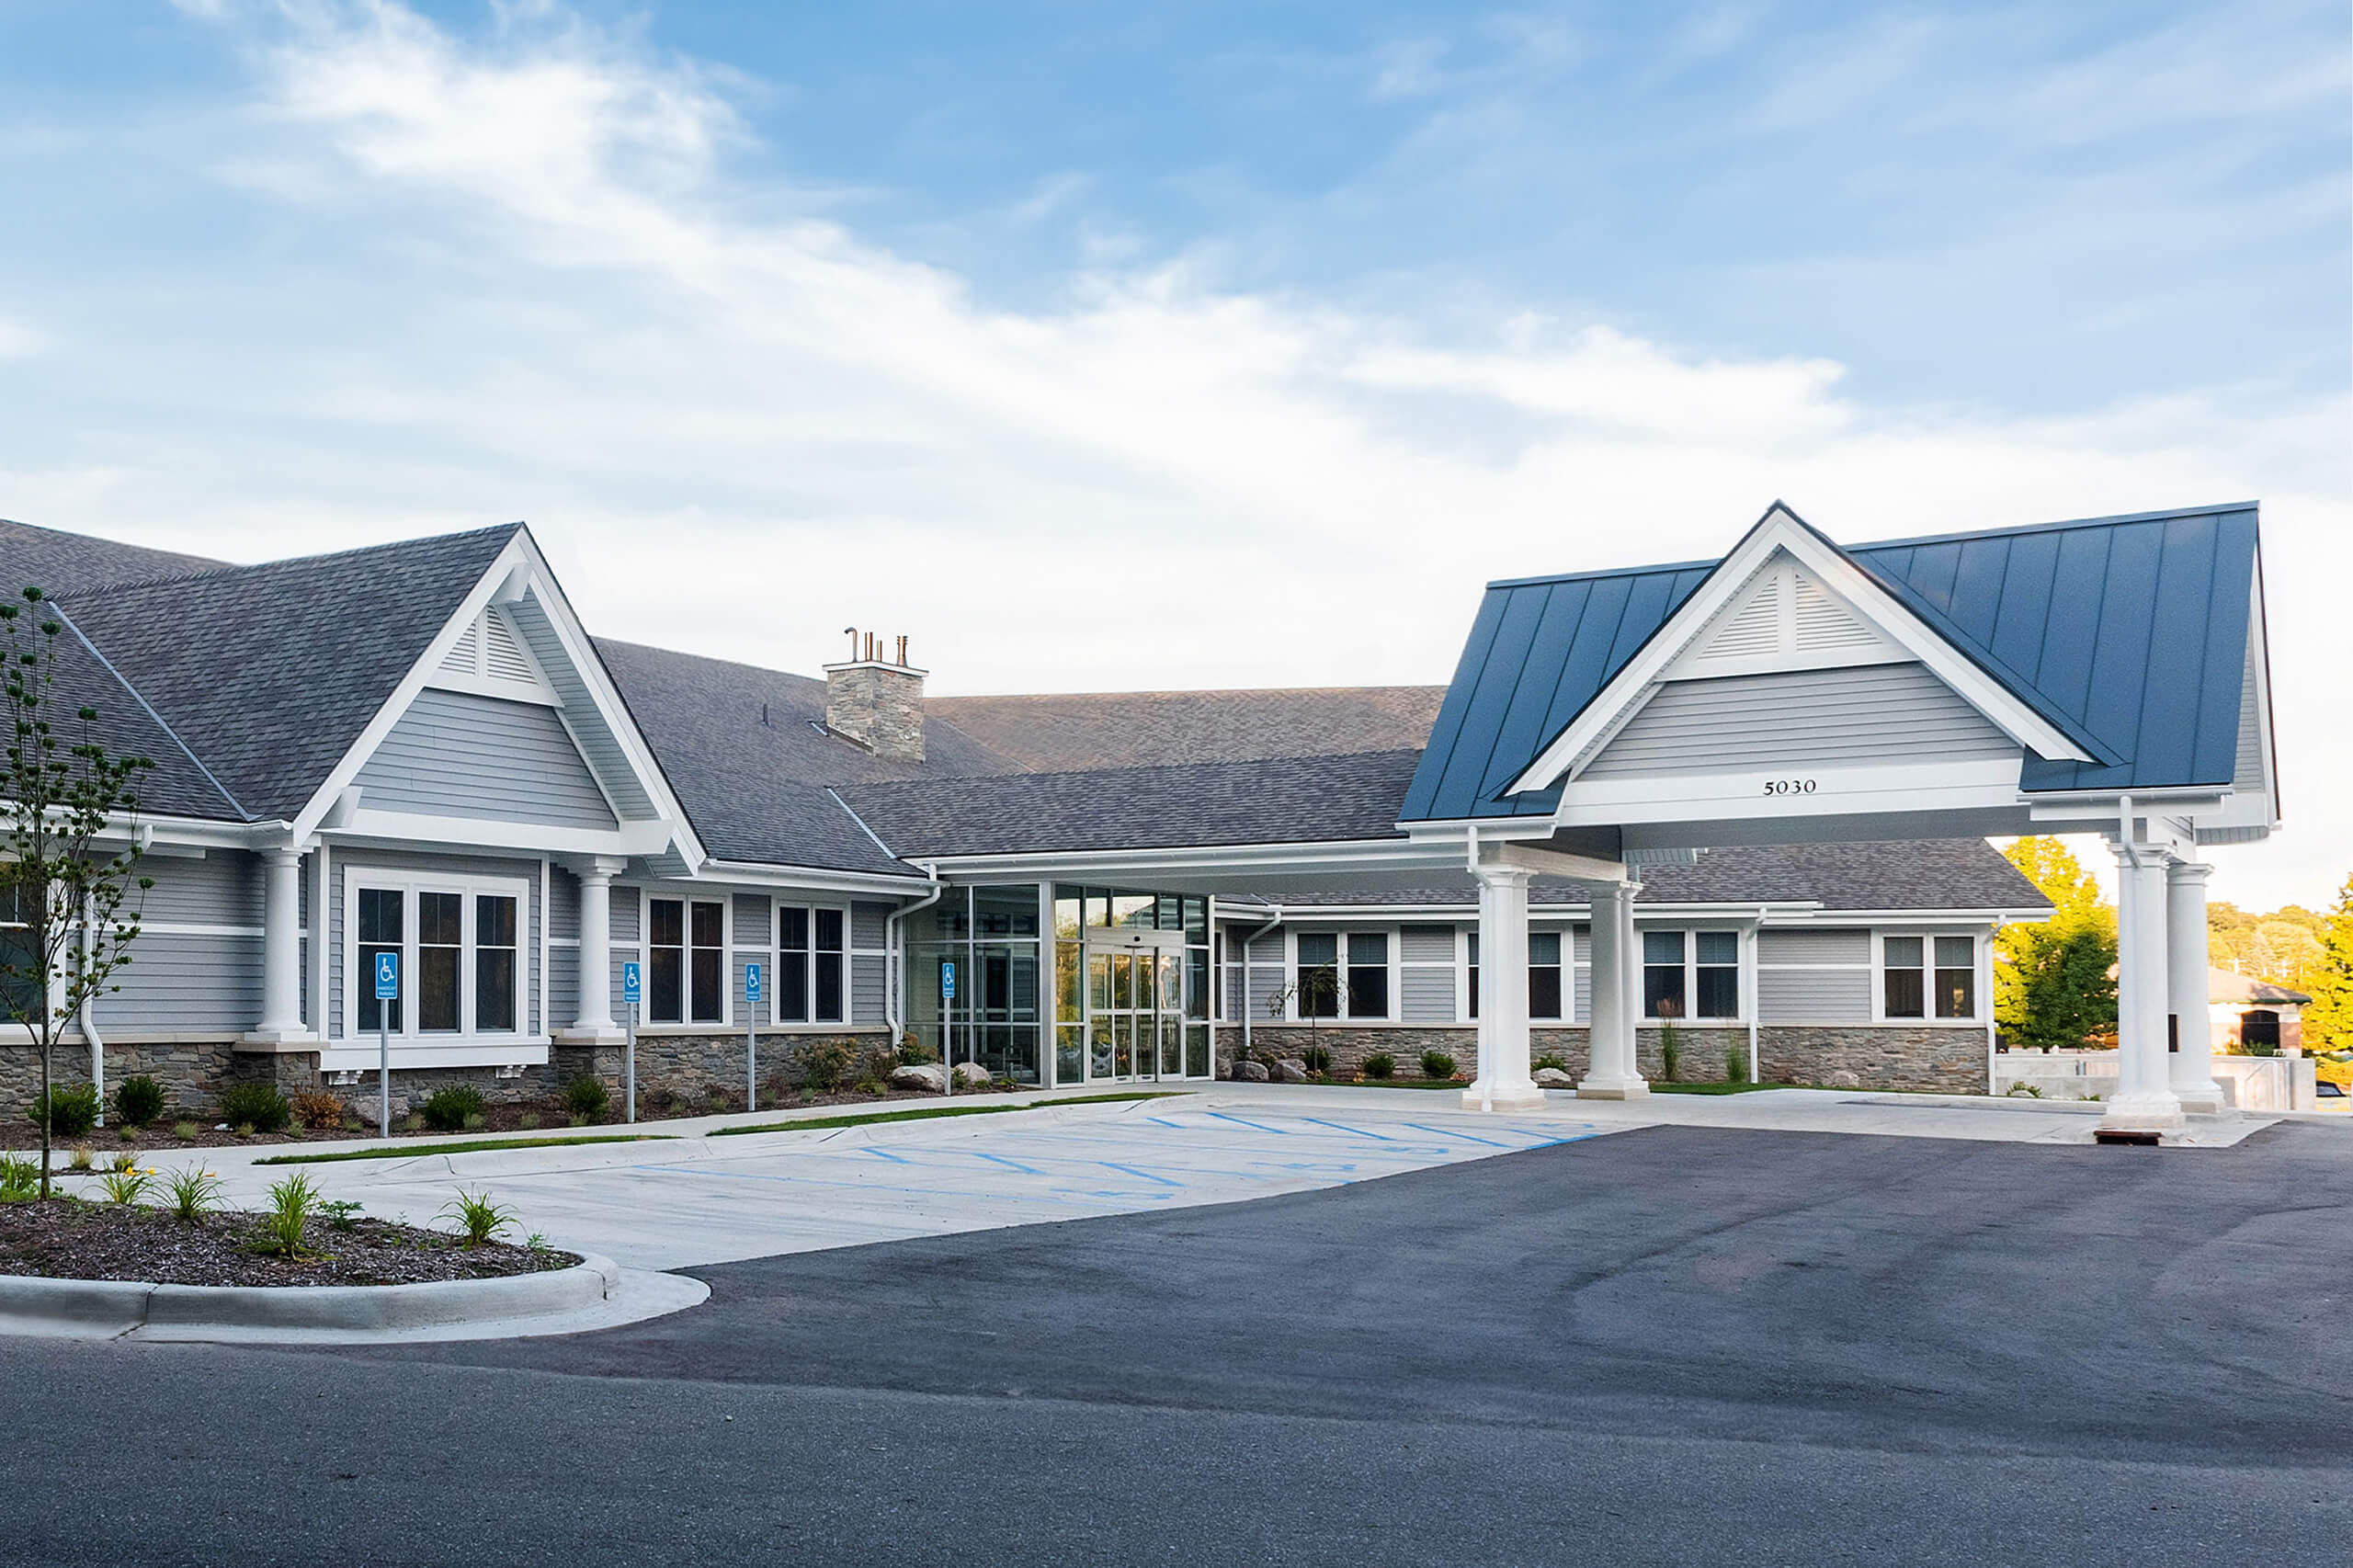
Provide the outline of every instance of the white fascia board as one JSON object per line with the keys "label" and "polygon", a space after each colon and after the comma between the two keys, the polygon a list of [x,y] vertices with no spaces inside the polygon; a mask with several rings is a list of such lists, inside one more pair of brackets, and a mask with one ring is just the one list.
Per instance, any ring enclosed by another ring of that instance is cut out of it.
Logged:
{"label": "white fascia board", "polygon": [[914,898],[928,892],[937,884],[919,875],[902,876],[763,864],[705,860],[689,880],[694,881],[724,882],[750,889],[789,891],[803,890],[839,892],[868,892],[888,898]]}
{"label": "white fascia board", "polygon": [[2096,761],[1941,637],[1847,558],[1830,549],[1778,507],[1745,538],[1628,665],[1508,788],[1511,794],[1546,788],[1560,779],[1613,728],[1625,721],[1700,633],[1777,550],[1783,550],[1842,597],[1870,625],[1909,653],[2022,745],[2055,760]]}
{"label": "white fascia board", "polygon": [[1602,881],[1618,884],[1631,880],[1627,866],[1620,860],[1607,860],[1592,857],[1510,843],[1483,847],[1478,858],[1482,865],[1496,865],[1583,882]]}
{"label": "white fascia board", "polygon": [[[2015,757],[1947,763],[1782,767],[1778,769],[1580,781],[1566,790],[1553,821],[1562,825],[1623,825],[1651,822],[1725,821],[1735,818],[1764,822],[1873,813],[1903,813],[1932,818],[1940,813],[2017,809],[2021,805]],[[1769,792],[1775,784],[1812,784],[1812,789],[1795,792]],[[1935,836],[1936,824],[1926,822],[1918,836]]]}
{"label": "white fascia board", "polygon": [[320,829],[318,835],[338,844],[365,842],[381,846],[577,856],[642,857],[660,854],[673,838],[670,825],[657,821],[622,823],[617,830],[575,828],[508,820],[438,816],[369,810],[363,807],[338,827]]}
{"label": "white fascia board", "polygon": [[1427,870],[1458,872],[1465,868],[1460,836],[1441,844],[1410,840],[1339,841],[934,857],[925,858],[941,875],[1057,878],[1079,881],[1138,875],[1155,868],[1194,876],[1229,870],[1254,874],[1295,869],[1319,870]]}

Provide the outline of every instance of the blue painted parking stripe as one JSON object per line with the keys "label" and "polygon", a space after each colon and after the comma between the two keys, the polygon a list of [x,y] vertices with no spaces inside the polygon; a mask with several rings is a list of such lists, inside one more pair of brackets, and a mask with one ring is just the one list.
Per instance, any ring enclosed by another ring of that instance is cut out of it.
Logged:
{"label": "blue painted parking stripe", "polygon": [[983,1152],[972,1152],[976,1158],[995,1163],[1024,1174],[1043,1176],[1047,1173],[1035,1167],[1012,1160],[1006,1157]]}
{"label": "blue painted parking stripe", "polygon": [[914,1162],[878,1147],[868,1146],[859,1153],[900,1165],[912,1165]]}
{"label": "blue painted parking stripe", "polygon": [[1407,1123],[1406,1125],[1442,1138],[1456,1139],[1504,1149],[1514,1149],[1520,1146],[1483,1138],[1465,1132],[1439,1129],[1418,1123]]}
{"label": "blue painted parking stripe", "polygon": [[1181,1182],[1131,1166],[1112,1162],[1096,1162],[1103,1166],[1176,1188],[1181,1188],[1185,1184]]}
{"label": "blue painted parking stripe", "polygon": [[1214,1118],[1265,1131],[1285,1136],[1294,1135],[1290,1130],[1267,1125],[1222,1112],[1212,1112],[1207,1113]]}
{"label": "blue painted parking stripe", "polygon": [[1399,1142],[1394,1139],[1368,1130],[1351,1127],[1318,1118],[1302,1119],[1312,1123],[1333,1128],[1339,1131],[1384,1142]]}

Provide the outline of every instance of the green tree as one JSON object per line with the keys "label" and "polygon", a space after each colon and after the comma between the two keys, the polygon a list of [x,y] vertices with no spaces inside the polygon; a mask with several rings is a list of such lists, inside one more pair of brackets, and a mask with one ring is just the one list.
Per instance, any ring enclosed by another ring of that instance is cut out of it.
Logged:
{"label": "green tree", "polygon": [[2029,836],[2017,840],[2004,854],[2053,904],[2052,919],[2040,925],[2010,925],[1996,935],[1995,1011],[1997,1025],[2014,1049],[2079,1048],[2095,1033],[2116,1023],[2116,987],[2112,971],[2117,960],[2115,912],[2099,900],[2097,884],[2066,846],[2055,838]]}
{"label": "green tree", "polygon": [[120,988],[109,978],[126,963],[139,930],[138,912],[125,907],[129,892],[153,885],[135,871],[142,853],[131,822],[139,804],[132,782],[153,764],[142,756],[111,757],[96,737],[97,710],[84,705],[60,722],[59,657],[63,623],[38,587],[27,587],[20,604],[0,604],[0,729],[5,729],[5,764],[0,766],[0,1011],[30,1032],[40,1053],[40,1198],[51,1194],[53,1051],[64,1026],[95,996]]}
{"label": "green tree", "polygon": [[2306,986],[2314,1000],[2302,1011],[2305,1047],[2319,1051],[2353,1050],[2353,876],[2347,876],[2334,911],[2325,917],[2324,957],[2310,973]]}

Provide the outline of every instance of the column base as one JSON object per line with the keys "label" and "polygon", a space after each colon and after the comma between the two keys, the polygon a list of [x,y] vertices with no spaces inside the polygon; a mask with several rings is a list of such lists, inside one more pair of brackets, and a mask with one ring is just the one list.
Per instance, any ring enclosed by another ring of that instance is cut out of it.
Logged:
{"label": "column base", "polygon": [[1547,1103],[1544,1091],[1529,1081],[1518,1084],[1498,1085],[1489,1088],[1474,1084],[1462,1092],[1462,1108],[1467,1110],[1517,1111],[1541,1108]]}
{"label": "column base", "polygon": [[561,1045],[619,1045],[626,1042],[627,1032],[619,1026],[602,1028],[557,1029],[550,1037],[553,1043]]}
{"label": "column base", "polygon": [[2102,1127],[2120,1130],[2165,1131],[2181,1130],[2187,1123],[2182,1104],[2169,1090],[2157,1093],[2111,1099],[2101,1119]]}
{"label": "column base", "polygon": [[2173,1093],[2182,1110],[2188,1115],[2214,1116],[2223,1114],[2232,1108],[2227,1096],[2219,1085],[2210,1082],[2200,1085],[2174,1086]]}
{"label": "column base", "polygon": [[1575,1088],[1578,1098],[1626,1100],[1646,1097],[1652,1093],[1647,1081],[1638,1076],[1620,1078],[1594,1075],[1581,1080]]}
{"label": "column base", "polygon": [[323,1043],[316,1033],[297,1026],[290,1028],[259,1028],[243,1034],[238,1042],[242,1047],[293,1047],[316,1049]]}

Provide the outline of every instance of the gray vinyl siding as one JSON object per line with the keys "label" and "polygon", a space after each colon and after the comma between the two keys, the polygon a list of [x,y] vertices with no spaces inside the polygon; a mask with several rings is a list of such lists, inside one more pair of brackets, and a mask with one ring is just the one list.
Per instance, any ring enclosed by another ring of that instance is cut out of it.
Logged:
{"label": "gray vinyl siding", "polygon": [[578,747],[601,778],[608,781],[621,813],[631,820],[646,820],[657,815],[653,801],[642,786],[622,745],[597,711],[593,697],[557,633],[546,610],[535,596],[529,596],[504,608],[517,632],[533,653],[543,676],[563,703],[579,735]]}
{"label": "gray vinyl siding", "polygon": [[114,976],[121,990],[93,1004],[100,1036],[112,1040],[145,1033],[242,1033],[260,1020],[263,995],[262,945],[259,937],[151,932],[141,936],[131,948],[131,962]]}
{"label": "gray vinyl siding", "polygon": [[1663,774],[1695,774],[1811,765],[1856,765],[2018,756],[2019,746],[1919,663],[1743,676],[1666,683],[1619,733],[1583,772],[1589,778]]}
{"label": "gray vinyl siding", "polygon": [[1399,1001],[1401,1020],[1408,1022],[1454,1022],[1458,1017],[1455,997],[1456,971],[1449,965],[1408,965],[1399,970]]}
{"label": "gray vinyl siding", "polygon": [[852,954],[850,961],[849,1022],[855,1024],[874,1024],[883,1022],[886,1012],[886,996],[887,959],[880,953]]}
{"label": "gray vinyl siding", "polygon": [[1400,931],[1400,957],[1404,963],[1452,962],[1456,955],[1456,928],[1450,925],[1418,925],[1401,926]]}
{"label": "gray vinyl siding", "polygon": [[1859,928],[1812,929],[1778,929],[1767,927],[1758,933],[1758,960],[1763,966],[1782,963],[1868,965],[1871,959],[1869,930]]}
{"label": "gray vinyl siding", "polygon": [[616,885],[610,892],[608,942],[613,946],[635,948],[640,939],[642,887]]}
{"label": "gray vinyl siding", "polygon": [[551,866],[550,869],[548,934],[551,939],[575,940],[580,934],[580,883],[577,876],[559,866]]}
{"label": "gray vinyl siding", "polygon": [[[246,851],[213,849],[199,860],[153,853],[141,858],[137,874],[152,879],[155,885],[143,891],[132,886],[125,900],[126,910],[135,909],[145,927],[176,924],[229,926],[260,931],[264,919],[265,886],[261,858]],[[308,865],[302,870],[307,890]]]}
{"label": "gray vinyl siding", "polygon": [[770,898],[766,894],[738,893],[733,897],[733,940],[737,949],[765,949],[773,943],[774,930]]}
{"label": "gray vinyl siding", "polygon": [[579,1016],[578,975],[579,951],[575,945],[551,945],[548,950],[549,982],[548,1014],[552,1029],[570,1028]]}
{"label": "gray vinyl siding", "polygon": [[429,687],[421,692],[357,776],[364,809],[600,829],[616,827],[617,818],[553,708]]}
{"label": "gray vinyl siding", "polygon": [[364,883],[369,868],[379,868],[406,876],[445,874],[453,877],[494,877],[526,881],[526,923],[522,955],[526,994],[523,1013],[526,1033],[545,1034],[547,1026],[540,1001],[542,976],[540,930],[547,915],[541,860],[503,858],[486,856],[445,856],[414,852],[354,849],[331,857],[329,876],[328,1029],[330,1039],[343,1038],[346,933],[346,873],[356,869]]}
{"label": "gray vinyl siding", "polygon": [[1762,966],[1756,977],[1760,1024],[1868,1024],[1872,1020],[1871,991],[1872,976],[1870,969],[1776,969]]}
{"label": "gray vinyl siding", "polygon": [[878,950],[883,948],[887,939],[886,924],[892,905],[860,903],[850,905],[849,939],[851,948],[858,949]]}
{"label": "gray vinyl siding", "polygon": [[2234,782],[2238,789],[2251,791],[2264,788],[2266,772],[2262,752],[2256,664],[2260,651],[2251,644],[2245,662],[2239,722],[2237,730]]}

